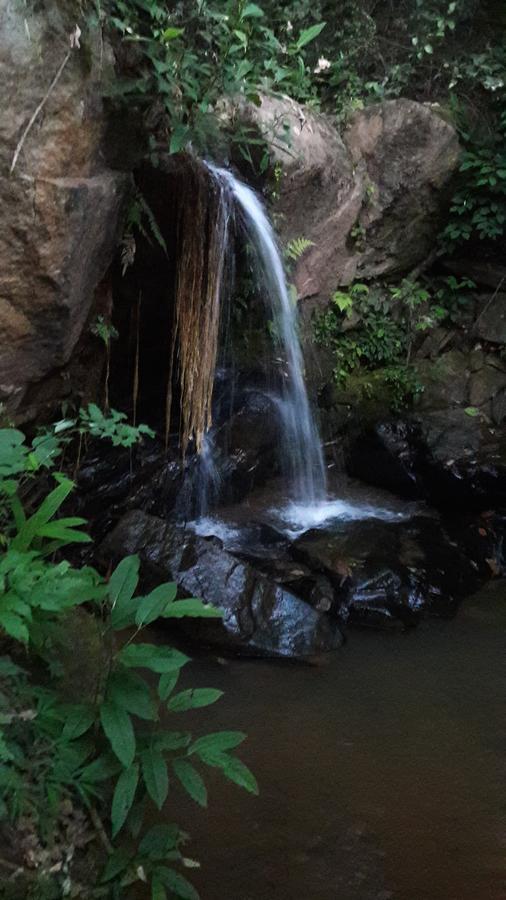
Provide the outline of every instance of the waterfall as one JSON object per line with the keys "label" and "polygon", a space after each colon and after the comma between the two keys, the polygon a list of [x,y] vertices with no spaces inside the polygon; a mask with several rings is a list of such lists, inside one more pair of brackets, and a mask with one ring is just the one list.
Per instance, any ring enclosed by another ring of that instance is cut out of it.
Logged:
{"label": "waterfall", "polygon": [[316,506],[324,502],[326,497],[326,474],[320,438],[310,406],[304,376],[303,356],[298,333],[296,303],[292,300],[286,280],[283,263],[274,232],[263,205],[256,193],[227,170],[207,164],[210,173],[218,184],[223,203],[233,205],[252,246],[259,280],[271,309],[274,328],[286,365],[282,395],[278,400],[283,436],[281,450],[283,467],[287,477],[290,500],[299,506]]}

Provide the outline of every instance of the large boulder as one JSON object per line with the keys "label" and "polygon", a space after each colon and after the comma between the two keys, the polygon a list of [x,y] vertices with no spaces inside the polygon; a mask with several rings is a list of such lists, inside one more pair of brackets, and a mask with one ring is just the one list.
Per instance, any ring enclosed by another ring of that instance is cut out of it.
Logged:
{"label": "large boulder", "polygon": [[388,101],[356,113],[342,137],[327,118],[306,109],[287,98],[263,97],[260,106],[241,101],[235,108],[234,115],[250,128],[256,128],[268,145],[272,165],[283,170],[277,190],[276,221],[283,241],[303,237],[313,242],[295,267],[294,279],[300,299],[315,298],[325,302],[339,285],[347,285],[357,279],[391,275],[408,271],[425,258],[433,247],[447,198],[447,187],[458,163],[459,147],[456,131],[431,106],[404,99]]}
{"label": "large boulder", "polygon": [[154,582],[175,579],[182,596],[196,596],[223,610],[223,620],[209,619],[193,619],[188,629],[193,639],[238,653],[258,656],[308,658],[337,649],[343,640],[337,623],[252,567],[248,562],[239,559],[224,549],[221,541],[215,538],[204,538],[175,527],[157,517],[135,510],[124,516],[102,545],[101,554],[105,560],[115,559],[129,553],[139,553],[147,578]]}
{"label": "large boulder", "polygon": [[[43,5],[2,4],[0,15],[0,201],[2,224],[0,235],[0,399],[14,413],[24,401],[28,388],[67,363],[90,316],[95,289],[110,263],[116,244],[119,217],[128,180],[124,174],[110,170],[102,157],[102,141],[107,122],[101,99],[100,80],[112,66],[112,53],[106,41],[88,31],[82,34],[80,48],[70,37],[75,28],[79,5],[51,0]],[[39,108],[29,131],[26,126]],[[12,173],[16,151],[20,150]]]}

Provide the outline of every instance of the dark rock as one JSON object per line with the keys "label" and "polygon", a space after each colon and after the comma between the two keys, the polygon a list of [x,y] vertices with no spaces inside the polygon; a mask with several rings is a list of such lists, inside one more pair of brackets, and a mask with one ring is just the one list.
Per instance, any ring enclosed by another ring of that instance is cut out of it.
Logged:
{"label": "dark rock", "polygon": [[485,305],[482,311],[478,317],[475,324],[475,333],[482,339],[495,344],[502,344],[506,343],[506,293],[496,293],[492,297]]}
{"label": "dark rock", "polygon": [[479,585],[478,564],[468,558],[436,518],[417,517],[405,522],[387,522],[373,519],[343,523],[331,529],[310,531],[296,541],[292,552],[313,570],[321,572],[332,582],[335,593],[334,605],[343,616],[346,611],[351,623],[384,627],[413,625],[425,614],[446,617],[453,615],[460,599]]}
{"label": "dark rock", "polygon": [[423,391],[417,396],[417,407],[421,409],[444,409],[458,405],[465,405],[468,401],[469,388],[468,383],[469,379],[468,358],[466,354],[452,349],[435,360],[424,360],[416,363],[416,373],[423,386]]}
{"label": "dark rock", "polygon": [[186,629],[193,639],[246,655],[301,658],[312,657],[338,648],[343,641],[337,623],[253,568],[250,564],[226,551],[218,539],[202,538],[169,525],[160,519],[136,510],[125,515],[102,545],[101,555],[104,560],[116,559],[128,553],[139,553],[150,581],[176,580],[181,596],[197,596],[224,611],[223,620],[209,619],[193,619]]}
{"label": "dark rock", "polygon": [[389,421],[366,427],[350,445],[347,452],[347,466],[353,475],[375,486],[384,487],[408,497],[424,498],[437,507],[445,509],[459,508],[477,510],[496,509],[506,505],[506,439],[504,435],[497,435],[479,415],[470,415],[462,408],[430,411],[405,420]]}
{"label": "dark rock", "polygon": [[348,471],[354,476],[363,480],[370,484],[390,490],[407,498],[414,499],[422,497],[424,493],[424,487],[419,473],[416,450],[419,440],[419,431],[416,424],[400,421],[387,421],[363,430],[355,441],[349,446],[346,459]]}
{"label": "dark rock", "polygon": [[506,387],[506,371],[500,369],[495,366],[486,365],[473,374],[470,380],[469,387],[469,398],[471,406],[481,407],[489,401],[493,401],[494,397],[503,389]]}

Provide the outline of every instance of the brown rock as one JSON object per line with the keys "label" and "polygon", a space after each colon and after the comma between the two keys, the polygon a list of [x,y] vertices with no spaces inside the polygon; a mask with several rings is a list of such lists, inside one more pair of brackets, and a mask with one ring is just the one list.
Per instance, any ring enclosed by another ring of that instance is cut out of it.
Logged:
{"label": "brown rock", "polygon": [[[8,3],[0,13],[0,106],[4,112],[0,121],[0,208],[3,221],[0,232],[0,399],[6,401],[9,411],[23,417],[21,406],[28,387],[67,363],[85,325],[93,303],[95,288],[110,264],[116,243],[119,217],[128,180],[124,174],[107,169],[101,157],[101,143],[106,123],[99,80],[113,63],[109,45],[93,46],[93,35],[84,35],[81,49],[70,49],[69,36],[75,26],[75,9],[52,0],[40,11]],[[58,80],[22,144],[14,171],[9,174],[16,150],[31,116],[47,95],[49,86],[69,52],[71,52]]]}

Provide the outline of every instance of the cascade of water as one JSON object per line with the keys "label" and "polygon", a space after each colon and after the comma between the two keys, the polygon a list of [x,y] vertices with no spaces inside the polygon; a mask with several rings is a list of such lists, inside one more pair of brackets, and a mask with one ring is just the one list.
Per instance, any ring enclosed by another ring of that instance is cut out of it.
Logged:
{"label": "cascade of water", "polygon": [[282,260],[273,229],[260,199],[255,192],[227,170],[208,164],[209,170],[223,190],[223,202],[228,203],[231,197],[255,252],[258,274],[271,307],[275,333],[280,342],[287,369],[282,396],[278,402],[283,432],[282,462],[286,472],[292,501],[303,506],[310,506],[322,503],[326,497],[326,474],[320,438],[310,405],[304,378],[303,357],[297,327],[297,312],[288,289]]}

